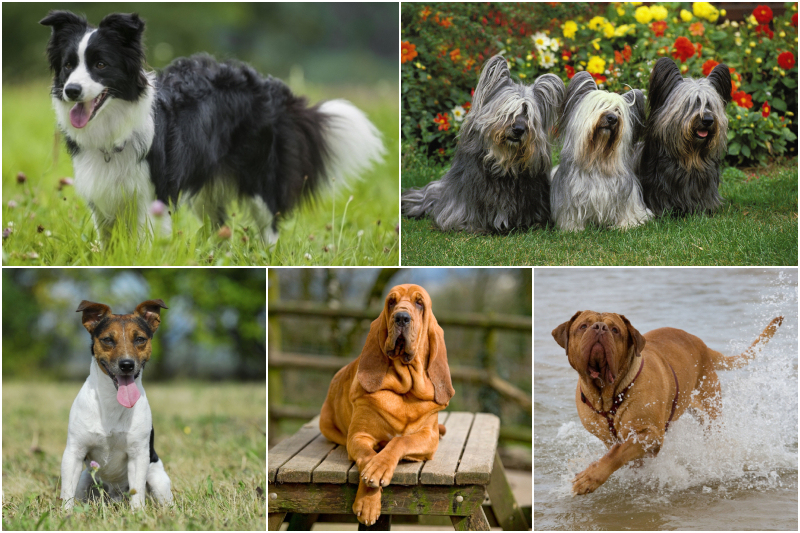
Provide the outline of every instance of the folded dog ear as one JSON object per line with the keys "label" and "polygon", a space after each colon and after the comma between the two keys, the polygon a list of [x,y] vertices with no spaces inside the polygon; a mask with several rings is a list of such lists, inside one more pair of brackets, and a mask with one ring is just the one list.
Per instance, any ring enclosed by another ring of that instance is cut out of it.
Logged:
{"label": "folded dog ear", "polygon": [[553,330],[551,334],[558,344],[568,352],[569,332],[570,328],[572,324],[578,317],[583,311],[577,311],[570,320],[561,324]]}
{"label": "folded dog ear", "polygon": [[482,69],[478,84],[476,87],[472,100],[471,115],[476,115],[485,102],[491,100],[493,94],[498,87],[501,87],[511,82],[509,69],[505,58],[500,55],[495,55],[486,61]]}
{"label": "folded dog ear", "polygon": [[656,63],[650,76],[648,94],[648,107],[651,113],[661,108],[666,102],[671,92],[680,83],[684,83],[679,69],[672,59],[662,57]]}
{"label": "folded dog ear", "polygon": [[730,70],[728,66],[724,64],[717,64],[707,78],[709,82],[723,100],[726,105],[731,101],[731,81]]}
{"label": "folded dog ear", "polygon": [[80,304],[76,312],[83,312],[82,318],[82,322],[84,326],[91,335],[97,325],[102,319],[111,314],[111,309],[108,305],[83,300]]}
{"label": "folded dog ear", "polygon": [[433,314],[429,312],[428,329],[428,339],[429,345],[428,366],[427,370],[428,376],[434,387],[434,400],[437,404],[446,406],[455,393],[452,383],[447,357],[446,347],[442,328],[439,325]]}
{"label": "folded dog ear", "polygon": [[160,298],[143,302],[136,307],[135,314],[146,321],[154,333],[158,329],[161,320],[160,315],[160,308],[169,309]]}
{"label": "folded dog ear", "polygon": [[359,358],[357,378],[362,387],[369,393],[379,391],[389,367],[389,357],[382,351],[388,335],[386,305],[378,318],[372,322],[364,347]]}
{"label": "folded dog ear", "polygon": [[126,44],[139,41],[146,25],[136,13],[127,14],[123,13],[110,14],[103,18],[98,27],[99,29],[103,29],[115,32],[124,38],[128,43],[121,43]]}
{"label": "folded dog ear", "polygon": [[644,132],[645,116],[645,100],[644,95],[640,89],[632,89],[624,94],[623,97],[630,105],[631,116],[633,119],[633,126],[632,139],[634,142],[639,139]]}
{"label": "folded dog ear", "polygon": [[629,339],[629,345],[633,345],[635,352],[635,356],[639,357],[645,345],[645,340],[643,336],[639,333],[637,329],[633,327],[628,319],[623,315],[619,315],[623,321],[628,331]]}
{"label": "folded dog ear", "polygon": [[[564,99],[560,109],[560,123],[558,127],[559,134],[563,134],[565,128],[565,124],[569,122],[570,118],[586,95],[598,89],[595,81],[589,72],[582,71],[575,74],[573,78],[569,81]],[[536,84],[544,83],[546,80],[543,76],[536,80]],[[546,95],[538,95],[536,100],[539,101]]]}
{"label": "folded dog ear", "polygon": [[565,89],[563,81],[557,76],[553,74],[545,74],[538,77],[533,84],[534,101],[538,109],[544,131],[549,134],[551,130],[555,125],[559,115],[559,111],[565,98]]}

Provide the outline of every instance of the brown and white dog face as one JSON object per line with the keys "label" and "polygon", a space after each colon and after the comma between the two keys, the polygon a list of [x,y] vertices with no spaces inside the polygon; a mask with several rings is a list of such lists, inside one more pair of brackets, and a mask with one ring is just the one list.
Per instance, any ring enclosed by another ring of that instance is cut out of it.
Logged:
{"label": "brown and white dog face", "polygon": [[580,374],[590,380],[597,380],[600,387],[612,383],[629,369],[633,358],[640,355],[645,343],[644,338],[631,324],[625,316],[614,313],[600,313],[592,311],[578,311],[570,320],[558,326],[552,333],[554,338],[566,351],[571,366]]}
{"label": "brown and white dog face", "polygon": [[426,322],[431,311],[431,299],[425,289],[417,285],[408,284],[395,286],[386,297],[383,316],[386,322],[387,334],[384,346],[384,350],[388,357],[393,359],[402,358],[403,363],[409,363],[420,350],[426,350],[428,339],[419,333],[425,328]]}
{"label": "brown and white dog face", "polygon": [[83,300],[76,312],[82,312],[82,323],[90,334],[92,340],[91,351],[100,368],[112,381],[118,392],[118,400],[124,407],[132,407],[139,398],[139,393],[134,381],[140,374],[151,355],[151,340],[160,323],[160,308],[167,308],[162,300],[156,299],[140,303],[132,314],[118,315],[112,314],[109,306]]}

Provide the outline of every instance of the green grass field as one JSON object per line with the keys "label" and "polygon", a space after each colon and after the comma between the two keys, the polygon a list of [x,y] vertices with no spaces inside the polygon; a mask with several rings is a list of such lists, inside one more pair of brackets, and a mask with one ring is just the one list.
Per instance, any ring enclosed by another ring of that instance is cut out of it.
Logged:
{"label": "green grass field", "polygon": [[2,452],[3,487],[3,530],[96,530],[103,531],[146,530],[265,530],[266,448],[266,393],[264,384],[228,383],[224,384],[184,383],[176,385],[148,384],[146,389],[152,412],[156,437],[155,447],[171,480],[175,505],[170,509],[156,507],[149,499],[145,509],[133,512],[127,502],[117,503],[96,501],[76,505],[70,514],[61,510],[60,493],[60,464],[66,441],[69,410],[82,382],[53,383],[4,381],[2,392],[3,445]]}
{"label": "green grass field", "polygon": [[[363,110],[383,133],[387,152],[384,162],[358,180],[293,213],[283,224],[278,245],[268,250],[248,216],[237,214],[238,206],[230,208],[230,236],[220,236],[207,220],[203,223],[186,208],[173,214],[173,234],[164,238],[133,237],[121,225],[117,227],[108,248],[99,246],[88,208],[71,186],[60,186],[60,179],[73,176],[71,162],[60,140],[54,138],[55,122],[46,81],[21,85],[4,85],[3,90],[2,205],[4,235],[3,265],[90,266],[118,265],[397,265],[399,254],[397,183],[399,165],[397,92],[395,87],[309,88],[303,91],[313,103],[322,99],[347,98]],[[19,172],[28,178],[23,184],[18,182]]]}
{"label": "green grass field", "polygon": [[[724,208],[712,216],[693,216],[679,219],[661,218],[627,231],[592,228],[578,233],[561,232],[553,228],[516,232],[504,236],[435,231],[431,221],[402,219],[402,265],[423,265],[771,265],[794,266],[798,259],[798,163],[796,157],[766,169],[725,169],[720,192],[727,201]],[[402,188],[418,187],[441,177],[448,168],[447,164],[432,161],[409,151],[403,155]]]}

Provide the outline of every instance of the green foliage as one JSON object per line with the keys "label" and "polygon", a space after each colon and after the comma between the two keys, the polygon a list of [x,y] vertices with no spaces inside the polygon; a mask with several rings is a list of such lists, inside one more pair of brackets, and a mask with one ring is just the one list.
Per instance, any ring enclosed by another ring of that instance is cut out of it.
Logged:
{"label": "green foliage", "polygon": [[[576,71],[589,70],[603,89],[622,93],[630,87],[647,91],[648,77],[654,63],[660,57],[673,57],[685,77],[704,78],[716,63],[726,63],[732,70],[734,102],[727,106],[730,149],[727,159],[728,164],[765,164],[776,156],[796,154],[797,66],[797,3],[786,4],[787,11],[764,26],[750,15],[746,21],[719,21],[719,12],[707,3],[684,4],[667,3],[635,7],[628,4],[567,4],[553,3],[489,4],[407,4],[402,4],[402,138],[412,146],[424,145],[429,154],[436,153],[449,160],[461,122],[457,118],[458,106],[465,107],[476,84],[481,64],[493,54],[504,54],[514,75],[526,83],[547,72],[556,73],[567,83]],[[762,107],[765,101],[770,108],[769,115]]]}

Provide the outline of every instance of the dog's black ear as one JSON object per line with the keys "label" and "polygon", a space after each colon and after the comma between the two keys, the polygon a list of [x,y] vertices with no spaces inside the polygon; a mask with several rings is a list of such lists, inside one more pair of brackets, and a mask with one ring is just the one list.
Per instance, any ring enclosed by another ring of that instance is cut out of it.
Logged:
{"label": "dog's black ear", "polygon": [[161,299],[155,299],[143,302],[136,307],[135,314],[145,320],[151,328],[153,333],[158,329],[161,320],[160,315],[160,308],[169,309]]}
{"label": "dog's black ear", "polygon": [[560,346],[566,350],[567,354],[569,353],[568,342],[569,344],[569,330],[574,321],[581,315],[583,311],[577,311],[570,320],[561,324],[551,332],[553,337]]}
{"label": "dog's black ear", "polygon": [[80,304],[76,312],[83,312],[82,319],[82,323],[89,333],[92,334],[96,326],[102,319],[111,314],[111,310],[109,306],[84,300]]}
{"label": "dog's black ear", "polygon": [[639,89],[632,89],[623,95],[623,98],[628,102],[633,124],[633,129],[632,138],[634,142],[641,137],[644,132],[645,114],[645,101],[644,94]]}
{"label": "dog's black ear", "polygon": [[478,83],[472,99],[471,115],[476,115],[485,102],[491,100],[493,93],[499,88],[511,82],[510,74],[506,60],[502,55],[495,55],[485,62]]}
{"label": "dog's black ear", "polygon": [[135,13],[128,14],[120,13],[114,13],[106,16],[99,24],[98,29],[113,32],[119,35],[123,40],[122,44],[126,44],[139,43],[145,27],[144,21]]}
{"label": "dog's black ear", "polygon": [[731,81],[730,70],[728,66],[724,64],[718,64],[712,71],[707,78],[709,82],[714,88],[723,100],[726,105],[731,101]]}
{"label": "dog's black ear", "polygon": [[562,79],[553,74],[544,74],[536,79],[533,85],[534,101],[538,108],[544,130],[549,133],[555,124],[560,110],[564,101],[565,95],[565,89]]}
{"label": "dog's black ear", "polygon": [[61,69],[62,55],[64,52],[64,43],[78,35],[84,35],[88,29],[88,23],[84,18],[67,11],[50,11],[48,15],[39,22],[40,24],[51,27],[51,36],[47,48],[47,55],[52,70],[57,72]]}
{"label": "dog's black ear", "polygon": [[673,90],[679,83],[683,83],[683,79],[677,66],[674,61],[665,57],[661,57],[656,63],[650,76],[648,94],[648,107],[650,114],[662,107]]}
{"label": "dog's black ear", "polygon": [[50,26],[53,32],[59,31],[63,28],[69,26],[75,26],[81,28],[87,28],[87,21],[83,18],[69,11],[53,10],[48,13],[48,15],[38,22],[42,25]]}

